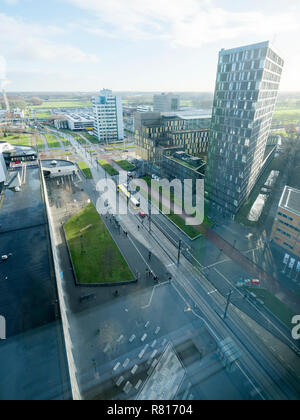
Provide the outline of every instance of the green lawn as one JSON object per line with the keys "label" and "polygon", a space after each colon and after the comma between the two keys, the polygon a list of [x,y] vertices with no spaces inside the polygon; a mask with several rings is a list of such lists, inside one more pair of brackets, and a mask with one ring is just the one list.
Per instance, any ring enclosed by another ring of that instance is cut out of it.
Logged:
{"label": "green lawn", "polygon": [[248,289],[249,292],[253,292],[259,299],[263,301],[266,307],[289,328],[291,328],[291,320],[295,314],[283,303],[273,295],[267,290],[263,289]]}
{"label": "green lawn", "polygon": [[119,172],[114,169],[106,160],[100,159],[99,158],[98,162],[103,169],[111,176],[119,175]]}
{"label": "green lawn", "polygon": [[64,145],[66,147],[72,146],[71,145],[70,141],[64,138],[63,136],[59,135],[59,137],[61,141]]}
{"label": "green lawn", "polygon": [[60,146],[61,146],[59,142],[55,136],[51,134],[44,134],[45,137],[49,148],[60,148]]}
{"label": "green lawn", "polygon": [[92,179],[93,178],[92,173],[89,167],[84,161],[81,161],[77,163],[79,167],[83,173],[86,178],[88,179]]}
{"label": "green lawn", "polygon": [[192,239],[194,239],[200,235],[200,232],[196,230],[194,226],[192,226],[186,225],[185,221],[180,216],[180,215],[175,214],[171,214],[166,216],[177,226],[182,230]]}
{"label": "green lawn", "polygon": [[93,144],[99,144],[99,140],[94,136],[91,135],[87,133],[83,133],[83,136],[89,141]]}
{"label": "green lawn", "polygon": [[125,171],[133,171],[135,168],[135,166],[129,162],[125,160],[115,160],[115,163],[119,166]]}
{"label": "green lawn", "polygon": [[45,146],[43,140],[39,134],[36,138],[36,146],[38,150],[44,150],[45,148]]}
{"label": "green lawn", "polygon": [[5,141],[13,145],[18,145],[29,146],[31,143],[31,136],[30,134],[26,134],[22,133],[20,134],[16,134],[8,135],[5,137],[0,137],[0,141]]}
{"label": "green lawn", "polygon": [[70,132],[70,133],[77,142],[82,145],[86,145],[87,143],[87,141],[82,138],[79,134],[76,134],[72,132]]}
{"label": "green lawn", "polygon": [[102,220],[96,210],[93,204],[89,204],[88,206],[72,218],[65,226],[66,237],[68,242],[73,263],[76,273],[77,281],[81,284],[96,284],[126,282],[135,280],[126,262],[112,238]]}

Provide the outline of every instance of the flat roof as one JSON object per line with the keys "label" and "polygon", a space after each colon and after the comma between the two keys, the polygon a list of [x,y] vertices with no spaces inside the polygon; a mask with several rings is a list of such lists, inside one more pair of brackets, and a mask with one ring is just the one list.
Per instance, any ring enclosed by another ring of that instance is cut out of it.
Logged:
{"label": "flat roof", "polygon": [[287,186],[285,186],[280,202],[279,207],[280,207],[299,216],[300,216],[300,190]]}
{"label": "flat roof", "polygon": [[0,370],[3,381],[0,385],[0,395],[5,399],[63,399],[69,392],[69,384],[68,373],[63,369],[66,364],[66,359],[61,322],[56,315],[55,303],[57,299],[56,286],[52,261],[48,228],[48,222],[45,212],[41,186],[39,168],[27,168],[26,182],[21,188],[20,192],[5,190],[3,204],[0,210],[0,255],[11,255],[6,262],[0,262],[0,312],[6,319],[7,339],[0,344]]}
{"label": "flat roof", "polygon": [[160,114],[164,117],[177,117],[183,119],[190,119],[188,120],[195,119],[206,119],[212,118],[212,111],[199,109],[199,110],[176,111],[172,112],[164,112]]}
{"label": "flat roof", "polygon": [[246,50],[250,50],[258,48],[269,47],[270,45],[270,41],[264,41],[266,42],[257,43],[244,46],[237,47],[229,49],[223,49],[220,51],[220,55],[230,54],[236,52],[244,51]]}

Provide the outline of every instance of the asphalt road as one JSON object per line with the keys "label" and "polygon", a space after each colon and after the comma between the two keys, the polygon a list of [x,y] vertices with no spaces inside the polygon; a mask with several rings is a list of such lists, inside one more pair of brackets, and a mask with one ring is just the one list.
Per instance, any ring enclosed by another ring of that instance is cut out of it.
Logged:
{"label": "asphalt road", "polygon": [[[159,255],[164,255],[164,260],[169,261],[168,268],[173,278],[172,284],[185,302],[191,306],[194,313],[202,319],[215,337],[217,339],[233,336],[240,346],[244,355],[238,366],[241,371],[262,399],[299,399],[299,378],[295,378],[291,372],[287,371],[284,367],[268,350],[253,333],[237,313],[230,308],[226,323],[222,318],[226,302],[223,296],[216,292],[214,294],[210,284],[203,275],[196,274],[189,262],[184,257],[180,266],[176,266],[177,254],[177,249],[157,227],[152,226],[152,236],[144,230],[143,234],[147,241]],[[91,166],[95,181],[103,176],[103,172],[99,171],[93,161],[84,157],[82,148],[77,147],[77,151]],[[124,224],[128,223],[128,218],[135,225],[136,231],[138,222],[135,214],[120,218]],[[202,315],[197,315],[199,310]],[[135,236],[139,234],[134,232]]]}

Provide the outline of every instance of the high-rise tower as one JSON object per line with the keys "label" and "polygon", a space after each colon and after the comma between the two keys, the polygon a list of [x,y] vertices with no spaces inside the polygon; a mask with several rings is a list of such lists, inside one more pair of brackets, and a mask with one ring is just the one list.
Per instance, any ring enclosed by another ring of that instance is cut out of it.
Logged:
{"label": "high-rise tower", "polygon": [[212,205],[224,215],[234,217],[248,197],[256,182],[261,172],[264,161],[265,151],[277,98],[284,61],[273,49],[268,41],[263,43],[227,50],[222,50],[219,54],[219,58],[210,137],[206,178],[206,197],[211,201]]}
{"label": "high-rise tower", "polygon": [[114,96],[111,90],[102,90],[99,97],[94,97],[92,101],[93,102],[94,116],[94,130],[96,135],[101,142],[109,143],[120,140],[124,140],[123,112],[122,101],[120,97]]}

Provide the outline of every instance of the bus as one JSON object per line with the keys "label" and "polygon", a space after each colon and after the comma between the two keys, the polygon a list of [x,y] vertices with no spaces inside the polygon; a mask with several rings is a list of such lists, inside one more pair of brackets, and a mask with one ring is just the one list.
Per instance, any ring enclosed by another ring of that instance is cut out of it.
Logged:
{"label": "bus", "polygon": [[128,200],[129,198],[129,203],[134,210],[139,210],[140,208],[140,202],[134,197],[133,197],[127,189],[126,185],[122,184],[120,185],[118,185],[118,192],[122,195],[124,199]]}

